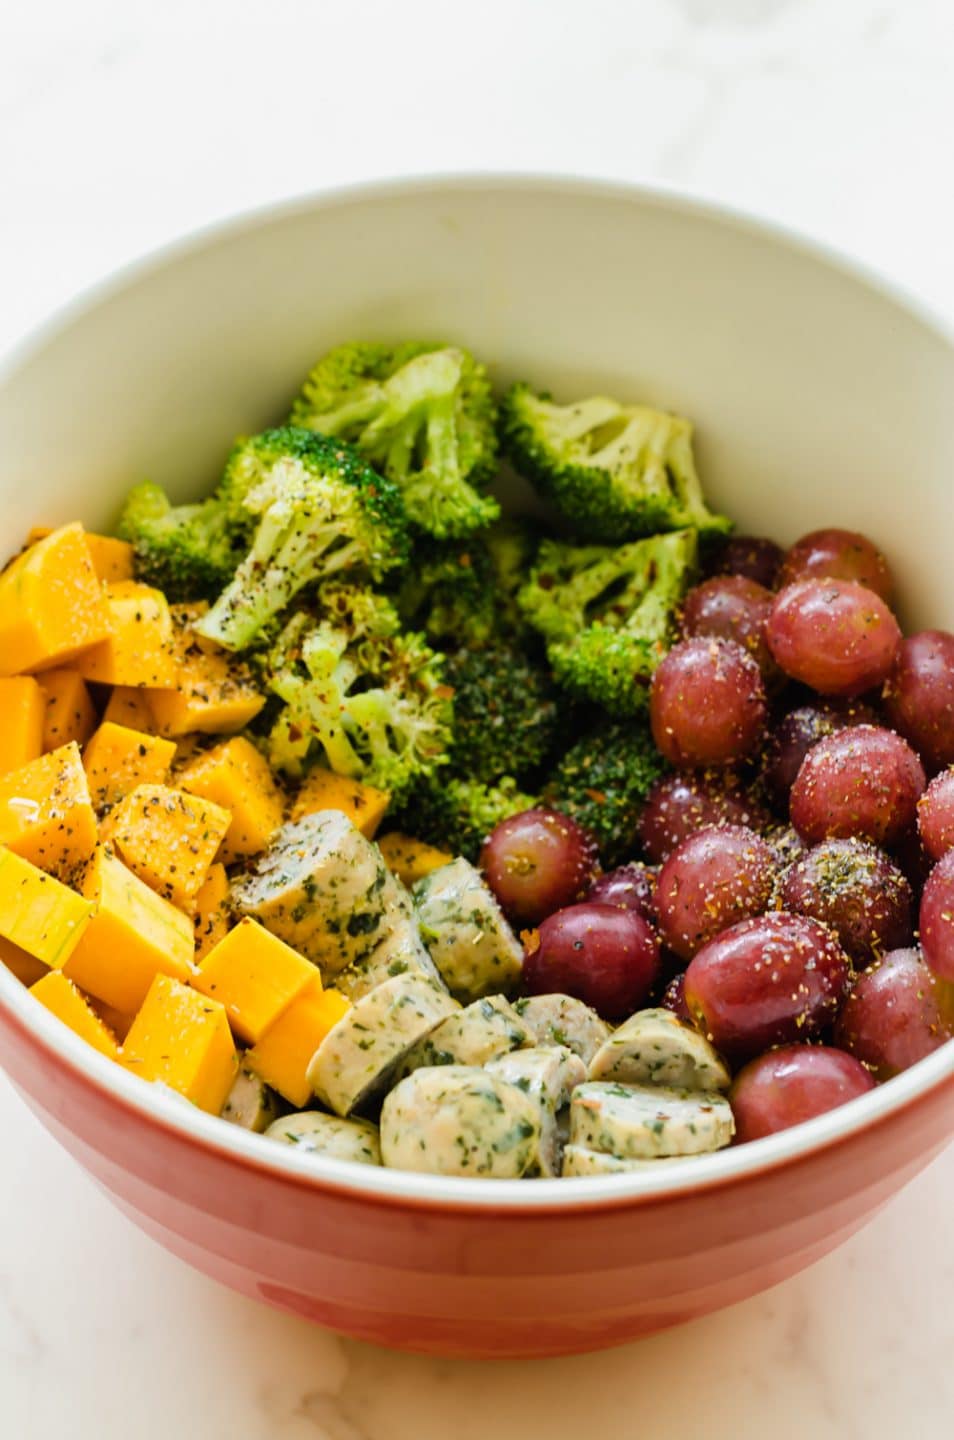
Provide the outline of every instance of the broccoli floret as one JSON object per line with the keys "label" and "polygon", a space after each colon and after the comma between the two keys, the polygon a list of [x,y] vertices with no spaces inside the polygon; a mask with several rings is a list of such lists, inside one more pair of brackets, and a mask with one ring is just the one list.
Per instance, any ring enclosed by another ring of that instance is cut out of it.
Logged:
{"label": "broccoli floret", "polygon": [[421,536],[412,547],[410,560],[402,574],[396,601],[403,625],[425,632],[431,642],[439,646],[463,645],[476,650],[491,642],[498,628],[493,569],[486,549],[479,540],[439,542]]}
{"label": "broccoli floret", "polygon": [[134,487],[126,498],[116,533],[134,546],[137,577],[163,590],[171,602],[213,598],[229,581],[243,553],[242,540],[247,537],[250,517],[237,514],[235,508],[217,495],[201,503],[172,506],[163,489],[153,482],[144,482]]}
{"label": "broccoli floret", "polygon": [[417,779],[430,776],[445,761],[452,734],[452,692],[441,676],[442,658],[434,654],[421,635],[400,633],[398,614],[388,599],[364,588],[331,581],[319,589],[316,600],[318,618],[300,611],[288,622],[266,662],[267,684],[285,703],[271,731],[267,748],[273,766],[295,776],[313,762],[324,763],[337,773],[367,782],[399,796]]}
{"label": "broccoli floret", "polygon": [[685,419],[644,406],[626,406],[600,395],[563,407],[522,383],[510,389],[501,406],[503,444],[517,469],[526,475],[572,525],[575,534],[588,541],[617,542],[663,531],[692,527],[705,534],[726,532],[732,526],[727,517],[710,512],[705,502],[692,454],[692,426]]}
{"label": "broccoli floret", "polygon": [[594,702],[623,717],[645,708],[652,673],[669,648],[674,635],[676,609],[694,575],[697,554],[696,531],[684,530],[636,541],[620,547],[577,547],[551,541],[543,542],[530,578],[518,596],[522,612],[547,642],[547,654],[558,681],[579,698]]}
{"label": "broccoli floret", "polygon": [[557,700],[557,692],[547,667],[532,662],[516,646],[500,644],[478,651],[460,650],[448,656],[443,675],[454,690],[454,737],[451,766],[456,773],[488,784],[506,773],[524,781],[538,771],[553,751],[561,721]]}
{"label": "broccoli floret", "polygon": [[667,768],[644,721],[601,722],[567,751],[544,787],[544,801],[574,818],[594,835],[599,845],[602,862],[608,868],[633,858],[636,848],[636,833],[645,798],[653,782]]}
{"label": "broccoli floret", "polygon": [[428,843],[473,861],[478,859],[484,840],[499,822],[539,803],[538,797],[521,791],[513,777],[504,776],[494,786],[464,778],[447,778],[442,774],[434,780],[415,787],[407,800],[403,813],[396,817],[397,827]]}
{"label": "broccoli floret", "polygon": [[233,578],[196,628],[202,635],[233,651],[247,647],[304,587],[342,571],[357,570],[377,579],[406,560],[408,545],[403,505],[397,488],[375,473],[350,447],[303,429],[284,427],[238,442],[228,462],[221,493],[241,496],[241,505],[255,527],[250,547],[235,570]]}
{"label": "broccoli floret", "polygon": [[423,342],[397,344],[347,344],[330,351],[313,369],[291,411],[291,423],[351,442],[372,465],[401,488],[409,518],[416,527],[439,538],[460,538],[491,523],[500,513],[497,501],[479,492],[494,476],[497,450],[495,405],[486,371],[465,350]]}
{"label": "broccoli floret", "polygon": [[497,629],[500,634],[525,638],[529,629],[517,603],[517,596],[534,562],[543,536],[538,526],[527,518],[509,517],[502,519],[489,528],[482,537],[489,557],[497,609]]}

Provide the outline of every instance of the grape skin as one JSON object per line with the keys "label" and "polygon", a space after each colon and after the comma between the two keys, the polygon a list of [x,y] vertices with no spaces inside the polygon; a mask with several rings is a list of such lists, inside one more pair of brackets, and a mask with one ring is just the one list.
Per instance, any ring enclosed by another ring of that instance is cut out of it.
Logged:
{"label": "grape skin", "polygon": [[766,715],[765,693],[758,665],[739,644],[711,637],[697,637],[680,642],[671,650],[654,673],[650,691],[650,722],[656,746],[671,764],[683,768],[733,765],[752,753],[763,734]]}
{"label": "grape skin", "polygon": [[656,899],[661,939],[681,958],[688,961],[705,943],[737,921],[762,913],[768,906],[772,896],[775,876],[775,856],[766,841],[746,827],[708,827],[685,839],[664,862],[658,878]]}
{"label": "grape skin", "polygon": [[703,946],[691,961],[686,972],[685,999],[698,1027],[730,1059],[747,1060],[773,1045],[811,1038],[833,1021],[848,987],[850,962],[832,933],[814,920],[780,911],[739,922]]}
{"label": "grape skin", "polygon": [[772,1050],[750,1061],[735,1078],[729,1096],[736,1122],[736,1144],[765,1137],[808,1121],[868,1092],[875,1086],[872,1076],[857,1059],[841,1050],[830,1047],[793,1044]]}
{"label": "grape skin", "polygon": [[810,846],[828,838],[860,838],[890,848],[915,826],[918,801],[927,780],[918,757],[900,736],[882,727],[861,725],[837,732],[818,742],[806,755],[790,793],[790,818],[798,833]]}
{"label": "grape skin", "polygon": [[835,528],[815,530],[802,537],[792,545],[784,557],[779,573],[779,587],[783,588],[800,578],[833,578],[858,582],[890,604],[893,588],[893,578],[886,558],[873,542],[861,533]]}
{"label": "grape skin", "polygon": [[882,684],[891,672],[901,645],[901,632],[896,620],[880,596],[865,587],[850,581],[808,578],[791,583],[777,595],[767,623],[766,636],[772,655],[784,673],[824,695],[855,696]]}
{"label": "grape skin", "polygon": [[871,1070],[879,1081],[888,1080],[938,1049],[950,1036],[939,1009],[938,985],[917,948],[904,948],[891,951],[857,978],[843,1007],[835,1031],[835,1043],[854,1055]]}

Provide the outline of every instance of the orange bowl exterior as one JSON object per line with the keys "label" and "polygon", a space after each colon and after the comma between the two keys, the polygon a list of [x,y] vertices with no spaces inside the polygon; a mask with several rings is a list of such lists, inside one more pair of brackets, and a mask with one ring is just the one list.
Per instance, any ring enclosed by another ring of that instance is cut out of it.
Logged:
{"label": "orange bowl exterior", "polygon": [[33,1111],[133,1221],[173,1253],[235,1290],[357,1338],[395,1348],[485,1358],[548,1356],[615,1345],[708,1313],[785,1279],[841,1243],[936,1155],[949,1138],[954,1102],[954,1076],[886,1118],[837,1142],[760,1171],[677,1194],[517,1210],[489,1203],[471,1208],[341,1191],[317,1178],[283,1175],[205,1146],[202,1139],[131,1109],[115,1094],[67,1062],[1,1008],[0,1037],[8,1073]]}

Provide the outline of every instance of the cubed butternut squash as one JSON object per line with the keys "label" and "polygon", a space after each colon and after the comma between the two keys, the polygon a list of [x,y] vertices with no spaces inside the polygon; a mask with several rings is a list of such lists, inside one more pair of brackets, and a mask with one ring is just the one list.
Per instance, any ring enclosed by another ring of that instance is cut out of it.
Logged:
{"label": "cubed butternut squash", "polygon": [[394,831],[384,836],[378,843],[386,867],[409,889],[428,874],[452,861],[453,855],[401,832]]}
{"label": "cubed butternut squash", "polygon": [[244,1064],[296,1108],[303,1108],[308,1102],[313,1092],[307,1078],[307,1069],[315,1052],[330,1030],[350,1008],[351,1002],[335,989],[324,990],[317,976],[267,1030],[255,1046],[245,1053]]}
{"label": "cubed butternut squash", "polygon": [[79,747],[71,742],[0,778],[0,842],[42,869],[66,879],[90,858],[97,841],[97,827]]}
{"label": "cubed butternut squash", "polygon": [[176,781],[182,789],[212,801],[230,811],[232,820],[220,853],[220,859],[226,864],[264,850],[283,820],[283,797],[273,777],[268,763],[258,750],[244,737],[234,737],[197,755],[177,772]]}
{"label": "cubed butternut squash", "polygon": [[106,1026],[116,1037],[119,1042],[123,1042],[135,1018],[135,1013],[121,1011],[94,996],[86,996],[87,1000],[95,1012]]}
{"label": "cubed butternut squash", "polygon": [[62,667],[42,672],[42,689],[45,699],[45,709],[42,744],[43,751],[53,750],[72,741],[83,746],[96,728],[97,716],[87,685],[75,669]]}
{"label": "cubed butternut squash", "polygon": [[195,954],[196,963],[201,960],[228,934],[230,911],[228,901],[230,883],[223,863],[215,863],[210,868],[206,878],[195,898],[194,928],[196,949]]}
{"label": "cubed butternut squash", "polygon": [[94,810],[100,811],[114,805],[142,784],[162,785],[167,779],[176,749],[175,742],[110,721],[103,721],[89,740],[82,756]]}
{"label": "cubed butternut squash", "polygon": [[312,964],[254,920],[244,918],[205,956],[192,978],[195,988],[224,1004],[235,1033],[246,1042],[254,1044],[319,973]]}
{"label": "cubed butternut squash", "polygon": [[49,972],[49,967],[19,946],[0,936],[0,961],[25,987],[30,987]]}
{"label": "cubed butternut squash", "polygon": [[157,975],[126,1037],[121,1054],[122,1062],[127,1069],[147,1080],[165,1084],[205,1111],[218,1115],[230,1090],[237,1070],[238,1060],[224,1007],[219,1003],[164,975]]}
{"label": "cubed butternut squash", "polygon": [[193,731],[205,734],[231,734],[243,729],[258,713],[265,702],[265,696],[256,688],[247,669],[230,656],[204,648],[208,644],[195,635],[190,623],[206,606],[174,608],[176,667],[175,688],[151,689],[148,696],[156,730],[162,735],[175,738]]}
{"label": "cubed butternut squash", "polygon": [[307,774],[293,802],[291,817],[293,822],[320,811],[330,809],[342,811],[367,838],[373,839],[391,800],[388,792],[336,774],[327,768],[317,767]]}
{"label": "cubed butternut squash", "polygon": [[[96,574],[102,582],[134,579],[134,552],[131,544],[116,538],[86,531],[83,536]],[[51,527],[32,527],[26,543],[30,545],[52,533]]]}
{"label": "cubed butternut squash", "polygon": [[88,900],[9,849],[0,848],[0,936],[52,968],[62,968],[75,950],[89,924],[93,906]]}
{"label": "cubed butternut squash", "polygon": [[193,926],[188,916],[148,887],[122,863],[109,846],[99,845],[81,882],[82,897],[94,913],[66,965],[64,973],[85,991],[126,1015],[139,1009],[155,976],[160,973],[185,981],[191,973],[194,949]]}
{"label": "cubed butternut squash", "polygon": [[35,679],[29,676],[0,678],[0,774],[18,769],[39,757],[44,749],[44,723],[46,712],[46,698],[43,690]]}
{"label": "cubed butternut squash", "polygon": [[0,675],[8,676],[60,666],[107,639],[112,629],[112,619],[90,557],[82,525],[74,523],[53,531],[16,557],[0,575]]}
{"label": "cubed butternut squash", "polygon": [[147,693],[143,688],[128,686],[117,686],[112,689],[102,717],[104,722],[112,722],[129,728],[146,732],[153,731],[155,723]]}
{"label": "cubed butternut squash", "polygon": [[102,823],[102,838],[109,841],[127,866],[157,893],[191,914],[197,896],[231,823],[230,812],[210,801],[164,785],[139,785],[115,806]]}
{"label": "cubed butternut squash", "polygon": [[159,687],[177,685],[177,671],[173,640],[172,619],[167,601],[160,591],[142,583],[127,580],[108,583],[103,587],[104,601],[109,620],[109,636],[77,658],[76,668],[86,680],[123,686]]}
{"label": "cubed butternut squash", "polygon": [[116,1038],[78,989],[62,972],[53,970],[30,987],[30,994],[41,1004],[84,1040],[110,1059],[116,1060],[118,1056],[118,1046]]}

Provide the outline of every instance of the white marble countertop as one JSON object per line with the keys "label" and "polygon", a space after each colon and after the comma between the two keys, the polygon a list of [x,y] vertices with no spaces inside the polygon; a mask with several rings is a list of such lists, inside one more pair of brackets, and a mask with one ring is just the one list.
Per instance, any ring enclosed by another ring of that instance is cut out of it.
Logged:
{"label": "white marble countertop", "polygon": [[[0,350],[78,289],[166,239],[240,208],[347,179],[463,168],[549,169],[660,181],[761,211],[856,253],[954,317],[954,201],[950,179],[952,13],[948,0],[511,0],[464,7],[437,0],[272,0],[85,0],[36,0],[5,11],[0,56],[0,234]],[[560,1440],[597,1432],[787,1440],[940,1440],[951,1435],[953,1409],[954,1150],[948,1152],[866,1231],[803,1276],[717,1317],[618,1351],[568,1361],[481,1366],[403,1357],[347,1342],[228,1294],[163,1253],[120,1218],[0,1082],[0,1124],[7,1137],[0,1189],[0,1432],[5,1440],[162,1440],[171,1435],[213,1440]]]}

